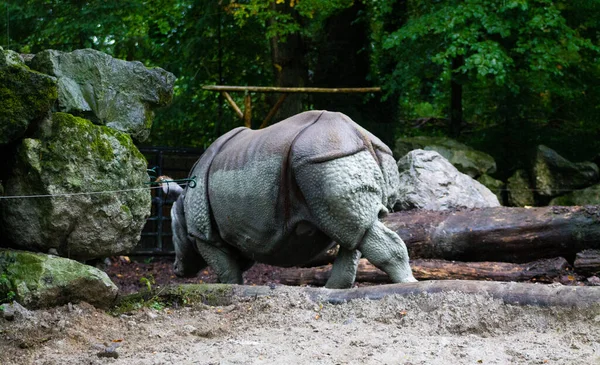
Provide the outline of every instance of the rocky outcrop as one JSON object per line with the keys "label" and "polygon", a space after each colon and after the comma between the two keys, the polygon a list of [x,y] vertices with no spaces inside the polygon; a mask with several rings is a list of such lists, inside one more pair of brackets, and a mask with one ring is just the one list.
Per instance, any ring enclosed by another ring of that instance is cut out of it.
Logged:
{"label": "rocky outcrop", "polygon": [[541,145],[537,148],[535,160],[533,166],[533,176],[534,186],[537,194],[547,197],[553,197],[563,194],[567,191],[578,189],[589,186],[599,181],[599,170],[597,165],[591,162],[586,162],[574,163],[561,156],[555,151],[545,146]]}
{"label": "rocky outcrop", "polygon": [[0,145],[11,143],[21,139],[32,123],[38,122],[47,116],[57,98],[57,84],[55,78],[29,69],[23,62],[19,55],[12,51],[6,51],[0,48]]}
{"label": "rocky outcrop", "polygon": [[600,183],[587,188],[574,191],[565,195],[561,196],[555,198],[550,201],[549,205],[568,206],[596,205],[600,205]]}
{"label": "rocky outcrop", "polygon": [[129,62],[113,58],[104,53],[89,48],[68,53],[52,50],[46,50],[35,55],[30,64],[31,68],[56,77],[58,81],[58,110],[87,118],[96,124],[104,125],[129,134],[136,140],[144,141],[149,135],[153,117],[152,107],[170,104],[173,95],[174,75],[160,68],[147,68],[140,62]]}
{"label": "rocky outcrop", "polygon": [[118,293],[118,289],[105,273],[91,266],[85,265],[73,260],[49,255],[20,251],[0,249],[0,271],[6,275],[5,280],[0,281],[0,302],[14,300],[28,308],[45,308],[75,302],[84,301],[101,308],[107,308],[112,305]]}
{"label": "rocky outcrop", "polygon": [[475,178],[483,174],[493,174],[496,170],[496,164],[493,158],[484,152],[478,151],[468,146],[446,137],[436,137],[419,136],[408,138],[400,138],[396,141],[393,153],[396,159],[400,159],[412,150],[419,149],[436,151],[446,159],[461,172]]}
{"label": "rocky outcrop", "polygon": [[398,161],[400,177],[399,199],[394,210],[420,209],[439,210],[469,208],[496,207],[500,205],[498,199],[490,190],[480,183],[467,175],[460,172],[437,152],[416,149],[410,152]]}
{"label": "rocky outcrop", "polygon": [[[5,235],[15,248],[46,252],[53,248],[59,255],[81,260],[111,256],[128,252],[138,243],[142,229],[150,212],[151,199],[149,190],[145,188],[148,177],[146,171],[146,160],[137,149],[128,135],[107,127],[93,125],[90,121],[64,113],[55,113],[41,125],[36,138],[25,138],[18,148],[16,163],[4,185],[7,196],[54,195],[50,197],[9,199],[3,200],[0,206],[0,221]],[[81,194],[91,192],[106,192],[97,194]]]}
{"label": "rocky outcrop", "polygon": [[533,206],[535,203],[535,198],[529,182],[529,176],[525,170],[520,169],[515,172],[507,181],[508,201],[508,205],[518,207]]}

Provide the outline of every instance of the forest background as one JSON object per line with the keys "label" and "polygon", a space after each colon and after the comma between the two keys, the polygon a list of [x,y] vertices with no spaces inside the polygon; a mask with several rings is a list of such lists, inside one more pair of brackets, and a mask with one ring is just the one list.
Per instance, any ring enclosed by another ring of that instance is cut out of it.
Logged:
{"label": "forest background", "polygon": [[[382,86],[382,93],[360,94],[297,94],[287,99],[275,120],[309,109],[325,109],[344,112],[392,146],[396,138],[418,135],[449,136],[492,155],[498,163],[498,178],[504,179],[527,162],[528,153],[539,144],[545,144],[572,161],[592,160],[600,156],[600,0],[549,1],[545,0],[141,0],[0,0],[0,47],[23,53],[36,53],[47,48],[66,51],[91,47],[121,59],[141,61],[148,67],[159,66],[177,75],[173,105],[157,112],[148,146],[205,147],[224,132],[242,124],[220,94],[202,89],[205,84],[310,87],[349,87]],[[278,98],[275,94],[253,94],[253,113],[258,124]],[[243,93],[233,93],[237,105],[243,105]]]}

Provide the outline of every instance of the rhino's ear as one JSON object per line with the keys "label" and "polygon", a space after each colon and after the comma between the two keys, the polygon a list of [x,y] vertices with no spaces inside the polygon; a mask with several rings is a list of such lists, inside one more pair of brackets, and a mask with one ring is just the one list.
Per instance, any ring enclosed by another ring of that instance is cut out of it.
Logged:
{"label": "rhino's ear", "polygon": [[180,196],[183,191],[183,189],[180,185],[173,181],[173,179],[165,175],[164,175],[157,178],[156,181],[161,187],[163,191],[167,198],[167,199],[175,201]]}

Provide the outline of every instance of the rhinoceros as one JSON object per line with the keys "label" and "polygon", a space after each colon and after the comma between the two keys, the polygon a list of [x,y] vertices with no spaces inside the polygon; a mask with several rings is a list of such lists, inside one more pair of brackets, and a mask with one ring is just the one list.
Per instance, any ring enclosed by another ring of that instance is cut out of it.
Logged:
{"label": "rhinoceros", "polygon": [[352,286],[361,254],[377,267],[387,273],[393,282],[415,282],[409,264],[406,246],[397,234],[384,226],[379,219],[386,214],[396,201],[399,175],[391,150],[379,139],[341,113],[325,111],[309,111],[294,116],[261,130],[253,130],[241,127],[232,130],[217,139],[203,154],[191,171],[197,182],[195,187],[188,186],[178,197],[171,210],[173,238],[176,255],[174,270],[178,276],[195,276],[199,270],[209,265],[214,269],[221,283],[243,284],[242,272],[256,262],[285,267],[302,265],[338,242],[339,248],[326,288],[346,288]]}

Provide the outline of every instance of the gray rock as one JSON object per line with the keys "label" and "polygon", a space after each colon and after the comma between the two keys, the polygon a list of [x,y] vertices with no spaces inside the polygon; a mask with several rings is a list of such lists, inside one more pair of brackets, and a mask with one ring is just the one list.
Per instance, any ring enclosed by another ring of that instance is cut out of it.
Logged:
{"label": "gray rock", "polygon": [[31,317],[32,313],[16,301],[12,301],[12,303],[7,303],[0,305],[0,310],[4,319],[11,321],[17,319],[26,319]]}
{"label": "gray rock", "polygon": [[508,201],[508,205],[511,206],[521,207],[528,206],[533,206],[535,202],[534,195],[529,182],[529,176],[525,170],[517,170],[507,181]]}
{"label": "gray rock", "polygon": [[55,78],[32,71],[23,63],[19,55],[12,51],[5,51],[0,47],[0,145],[14,142],[23,137],[30,124],[39,121],[48,115],[57,97],[57,87]]}
{"label": "gray rock", "polygon": [[160,68],[146,68],[141,62],[129,62],[117,59],[98,51],[89,48],[68,53],[52,50],[48,50],[38,53],[31,62],[31,67],[39,71],[57,77],[59,86],[58,103],[58,110],[85,117],[97,124],[104,125],[132,135],[136,140],[144,141],[149,135],[153,117],[152,107],[170,104],[173,93],[174,75]]}
{"label": "gray rock", "polygon": [[503,200],[502,193],[505,187],[505,183],[500,180],[495,179],[487,174],[484,174],[477,178],[477,181],[487,187],[490,191],[494,193],[501,204]]}
{"label": "gray rock", "polygon": [[462,208],[475,208],[500,206],[498,199],[488,188],[467,175],[460,172],[442,156],[438,152],[418,149],[410,152],[397,162],[400,173],[399,199],[395,206],[396,210],[418,209],[437,210],[442,210]]}
{"label": "gray rock", "polygon": [[[6,199],[0,205],[0,222],[5,236],[16,248],[44,252],[54,249],[62,256],[82,260],[118,255],[129,251],[138,243],[142,229],[150,212],[151,197],[147,185],[146,160],[137,149],[128,135],[103,126],[95,126],[89,121],[63,113],[55,113],[40,127],[38,139],[25,138],[18,149],[15,166],[5,184],[6,195],[15,196],[71,194],[110,191],[102,194]],[[119,192],[110,192],[124,189],[141,189]]]}
{"label": "gray rock", "polygon": [[566,191],[588,187],[598,182],[599,176],[599,170],[597,165],[591,162],[574,163],[561,156],[553,150],[541,144],[537,149],[533,169],[534,182],[537,193],[543,196],[554,197],[562,194]]}
{"label": "gray rock", "polygon": [[[74,302],[84,301],[101,308],[107,308],[112,305],[118,293],[118,289],[105,273],[93,267],[69,259],[29,252],[12,250],[0,249],[0,267],[6,274],[11,285],[10,290],[14,293],[16,301],[28,308],[46,308]],[[6,293],[0,293],[0,297],[6,296]]]}
{"label": "gray rock", "polygon": [[418,136],[409,138],[399,138],[396,142],[395,147],[393,152],[396,159],[400,159],[412,150],[419,149],[436,151],[446,159],[461,172],[473,177],[477,177],[483,174],[493,174],[496,170],[496,164],[493,158],[489,155],[483,152],[474,149],[455,140],[445,137],[436,137]]}
{"label": "gray rock", "polygon": [[600,183],[587,188],[574,191],[568,194],[554,198],[549,203],[549,205],[570,206],[595,205],[600,205]]}

